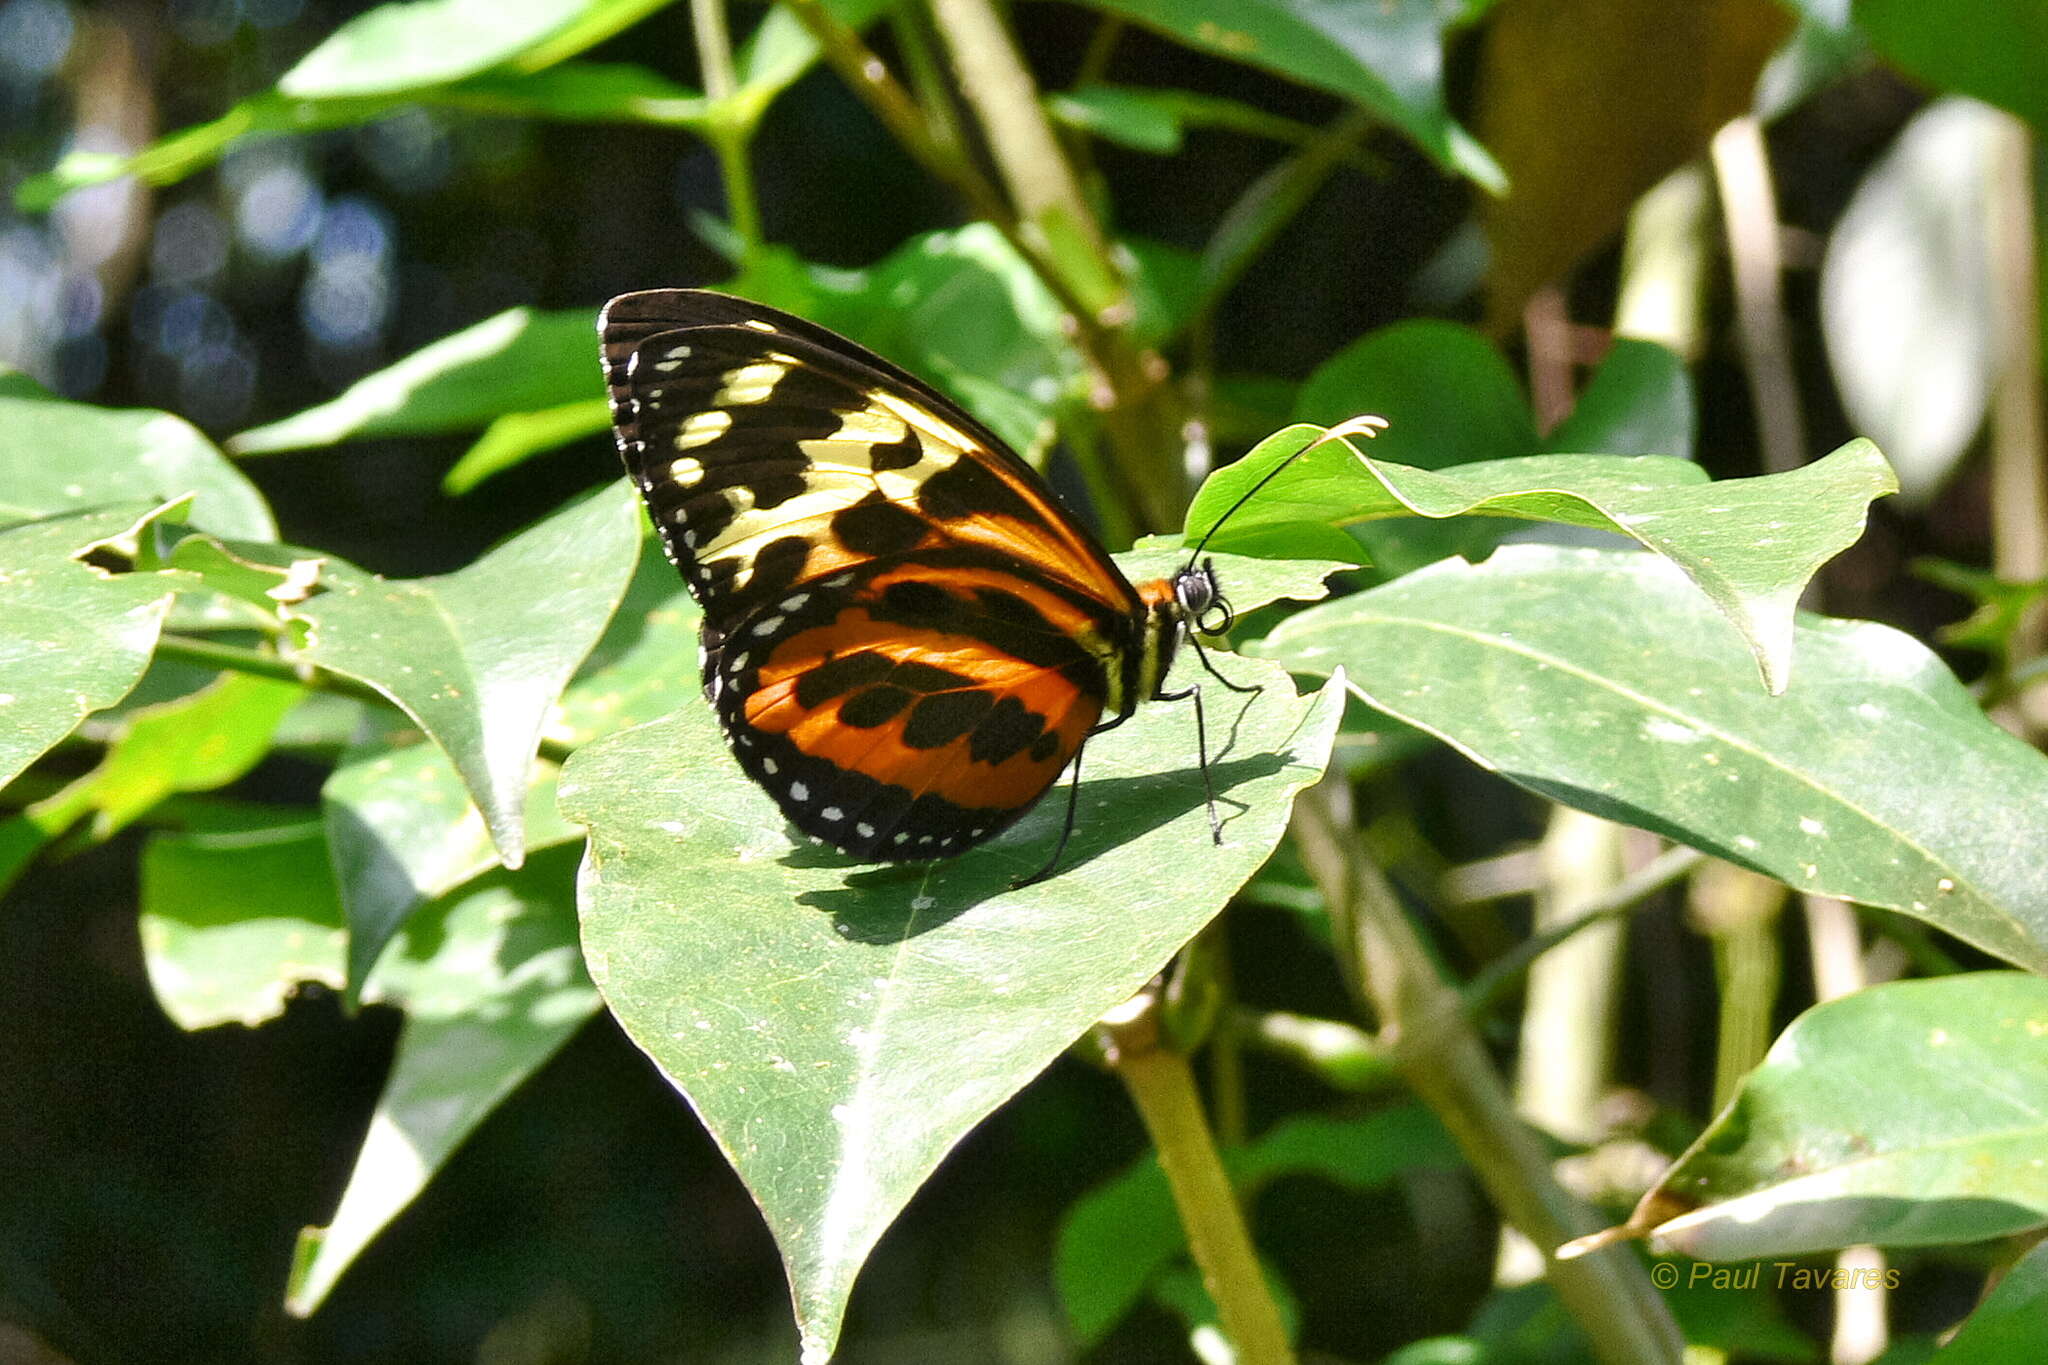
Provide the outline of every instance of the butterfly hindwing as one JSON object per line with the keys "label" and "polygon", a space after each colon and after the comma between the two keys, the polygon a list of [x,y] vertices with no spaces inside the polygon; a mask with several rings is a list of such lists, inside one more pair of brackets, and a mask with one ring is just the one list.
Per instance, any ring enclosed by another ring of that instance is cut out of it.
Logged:
{"label": "butterfly hindwing", "polygon": [[858,581],[833,592],[792,592],[706,657],[707,683],[736,754],[799,828],[857,855],[886,858],[940,857],[986,839],[1009,825],[1053,783],[1103,712],[1103,663],[1058,622],[1073,612],[1064,595],[1015,570],[934,571],[925,565],[901,565],[857,575]]}

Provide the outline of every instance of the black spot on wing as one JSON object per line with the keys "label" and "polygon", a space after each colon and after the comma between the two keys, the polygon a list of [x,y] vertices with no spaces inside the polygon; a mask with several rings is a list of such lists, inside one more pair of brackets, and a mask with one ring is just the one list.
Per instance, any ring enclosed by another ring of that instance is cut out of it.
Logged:
{"label": "black spot on wing", "polygon": [[931,517],[942,520],[967,519],[982,516],[1001,516],[1040,525],[1044,519],[1011,485],[979,459],[961,458],[923,481],[918,494],[919,506]]}
{"label": "black spot on wing", "polygon": [[974,728],[969,756],[976,761],[998,764],[1012,757],[1045,733],[1045,718],[1028,708],[1014,696],[1004,696]]}
{"label": "black spot on wing", "polygon": [[880,653],[864,650],[830,659],[802,674],[797,681],[795,692],[796,702],[806,710],[814,710],[834,698],[882,680],[887,677],[895,666],[889,657]]}
{"label": "black spot on wing", "polygon": [[771,541],[756,553],[747,592],[750,600],[781,595],[798,580],[809,558],[811,546],[804,536],[790,535]]}
{"label": "black spot on wing", "polygon": [[874,444],[870,456],[871,467],[878,472],[908,468],[920,463],[924,454],[921,440],[915,429],[907,430],[903,439],[896,442]]}
{"label": "black spot on wing", "polygon": [[938,748],[950,744],[973,731],[996,705],[994,696],[983,689],[933,693],[920,701],[903,727],[902,740],[907,747],[921,749]]}
{"label": "black spot on wing", "polygon": [[833,532],[847,549],[858,554],[878,556],[903,553],[915,547],[926,536],[926,524],[920,517],[897,504],[889,501],[877,490],[834,516],[831,523]]}
{"label": "black spot on wing", "polygon": [[851,697],[842,704],[839,713],[839,722],[857,728],[868,729],[887,724],[912,702],[913,694],[905,689],[893,686],[882,685],[868,688]]}
{"label": "black spot on wing", "polygon": [[1042,762],[1050,758],[1058,747],[1058,734],[1049,731],[1040,735],[1032,744],[1030,750],[1031,757],[1035,760]]}

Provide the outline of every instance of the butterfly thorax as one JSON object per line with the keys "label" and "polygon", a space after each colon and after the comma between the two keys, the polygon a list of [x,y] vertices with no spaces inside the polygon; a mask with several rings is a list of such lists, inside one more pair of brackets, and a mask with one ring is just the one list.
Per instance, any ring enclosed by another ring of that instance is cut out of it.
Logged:
{"label": "butterfly thorax", "polygon": [[1114,715],[1128,714],[1136,705],[1159,694],[1186,629],[1187,614],[1176,592],[1174,579],[1159,579],[1133,585],[1143,606],[1142,616],[1136,619],[1136,637],[1128,642],[1119,668],[1113,670],[1104,712]]}

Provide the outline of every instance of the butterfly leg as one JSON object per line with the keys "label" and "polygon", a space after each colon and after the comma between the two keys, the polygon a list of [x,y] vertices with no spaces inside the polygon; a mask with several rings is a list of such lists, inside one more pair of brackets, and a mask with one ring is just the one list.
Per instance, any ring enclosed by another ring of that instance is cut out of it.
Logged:
{"label": "butterfly leg", "polygon": [[1077,803],[1082,759],[1085,753],[1087,740],[1122,723],[1127,715],[1097,725],[1088,732],[1077,749],[1072,765],[1072,773],[1065,816],[1060,836],[1048,861],[1036,873],[1012,883],[1012,889],[1020,889],[1047,879],[1057,868],[1076,823]]}
{"label": "butterfly leg", "polygon": [[[1214,843],[1220,846],[1222,842],[1221,825],[1206,750],[1206,727],[1201,684],[1195,684],[1180,692],[1171,694],[1161,693],[1157,699],[1171,701],[1192,698],[1197,722],[1198,763],[1204,786],[1207,812]],[[1257,691],[1261,688],[1233,688],[1232,690]],[[1228,680],[1222,680],[1229,687]]]}

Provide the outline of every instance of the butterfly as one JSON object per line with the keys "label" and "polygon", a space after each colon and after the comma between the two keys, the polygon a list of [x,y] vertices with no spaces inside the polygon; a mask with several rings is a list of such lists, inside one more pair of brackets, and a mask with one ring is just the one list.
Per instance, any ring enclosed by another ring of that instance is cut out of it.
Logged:
{"label": "butterfly", "polygon": [[[952,400],[896,365],[830,330],[770,307],[706,290],[667,289],[621,294],[602,309],[598,329],[617,446],[669,555],[702,608],[702,683],[736,759],[802,833],[868,861],[951,857],[1008,829],[1073,765],[1066,824],[1040,880],[1056,866],[1073,826],[1080,756],[1087,740],[1125,721],[1145,699],[1195,699],[1204,790],[1209,780],[1199,686],[1169,693],[1162,686],[1191,628],[1218,635],[1232,623],[1211,562],[1191,560],[1174,576],[1133,585],[1021,458]],[[1222,839],[1210,790],[1211,834]]]}

